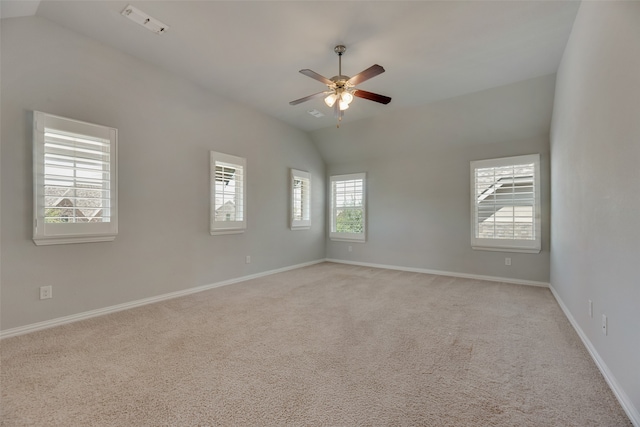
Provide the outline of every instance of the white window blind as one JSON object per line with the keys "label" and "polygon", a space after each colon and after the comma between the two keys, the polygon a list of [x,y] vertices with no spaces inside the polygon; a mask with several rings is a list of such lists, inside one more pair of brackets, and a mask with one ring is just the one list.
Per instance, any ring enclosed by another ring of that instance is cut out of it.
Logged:
{"label": "white window blind", "polygon": [[366,195],[365,188],[366,174],[362,173],[357,174],[339,175],[331,176],[331,214],[330,212],[331,221],[330,238],[334,240],[364,241],[366,236]]}
{"label": "white window blind", "polygon": [[302,229],[310,227],[311,189],[311,175],[307,172],[294,169],[291,169],[291,229]]}
{"label": "white window blind", "polygon": [[39,245],[113,240],[117,232],[117,180],[116,155],[117,133],[116,129],[59,117],[35,111],[34,119],[34,241]]}
{"label": "white window blind", "polygon": [[210,155],[211,165],[211,201],[210,228],[211,234],[219,234],[240,233],[246,229],[246,162],[244,158],[211,151]]}
{"label": "white window blind", "polygon": [[85,135],[76,135],[54,129],[45,129],[44,159],[45,163],[45,222],[49,223],[62,222],[110,222],[110,141]]}
{"label": "white window blind", "polygon": [[497,159],[493,159],[471,162],[472,224],[472,246],[477,249],[539,252],[541,247],[540,222],[539,154]]}

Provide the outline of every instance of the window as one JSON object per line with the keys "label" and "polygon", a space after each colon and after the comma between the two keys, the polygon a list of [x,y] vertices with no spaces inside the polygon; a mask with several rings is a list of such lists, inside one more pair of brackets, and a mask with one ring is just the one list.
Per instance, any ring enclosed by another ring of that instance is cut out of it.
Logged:
{"label": "window", "polygon": [[540,252],[541,248],[540,215],[539,154],[477,161],[471,161],[471,193],[472,245],[473,249],[496,250],[515,252]]}
{"label": "window", "polygon": [[331,183],[331,211],[330,216],[331,220],[330,237],[332,240],[365,241],[366,219],[365,186],[366,174],[362,173],[357,174],[341,175],[332,176],[330,179]]}
{"label": "window", "polygon": [[118,230],[117,217],[117,129],[74,120],[34,111],[33,136],[34,164],[34,222],[33,239],[36,245],[44,245],[110,241],[114,240]]}
{"label": "window", "polygon": [[246,160],[243,158],[211,151],[210,156],[210,187],[211,194],[210,229],[211,235],[241,233],[246,229]]}
{"label": "window", "polygon": [[291,229],[305,229],[310,227],[310,191],[311,177],[310,173],[294,169],[291,169]]}

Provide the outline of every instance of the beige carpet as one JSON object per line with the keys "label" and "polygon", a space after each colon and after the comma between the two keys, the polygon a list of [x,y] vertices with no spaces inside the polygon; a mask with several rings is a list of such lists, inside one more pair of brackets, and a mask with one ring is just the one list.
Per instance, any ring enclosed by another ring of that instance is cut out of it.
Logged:
{"label": "beige carpet", "polygon": [[627,426],[631,424],[548,289],[352,266],[325,263],[1,341],[2,426],[493,426]]}

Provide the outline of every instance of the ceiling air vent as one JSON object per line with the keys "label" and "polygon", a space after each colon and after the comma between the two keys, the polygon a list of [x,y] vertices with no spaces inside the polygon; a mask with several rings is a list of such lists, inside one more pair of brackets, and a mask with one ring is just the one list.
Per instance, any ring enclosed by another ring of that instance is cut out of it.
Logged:
{"label": "ceiling air vent", "polygon": [[130,5],[129,5],[120,13],[124,16],[128,18],[134,22],[140,25],[157,34],[165,34],[169,27],[163,23],[150,16],[138,9]]}

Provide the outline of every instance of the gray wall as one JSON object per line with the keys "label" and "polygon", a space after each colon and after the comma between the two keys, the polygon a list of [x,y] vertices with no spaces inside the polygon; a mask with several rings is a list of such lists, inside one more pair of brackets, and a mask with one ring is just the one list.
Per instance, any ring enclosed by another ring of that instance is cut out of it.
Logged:
{"label": "gray wall", "polygon": [[[559,70],[551,136],[552,206],[551,283],[577,323],[635,407],[636,422],[640,422],[640,276],[638,268],[640,260],[640,166],[640,2],[582,2]],[[607,314],[609,321],[609,334],[605,337],[601,331],[601,314]],[[588,316],[588,300],[593,300],[594,317]]]}
{"label": "gray wall", "polygon": [[[324,258],[324,214],[325,164],[306,134],[242,106],[228,102],[191,83],[37,17],[2,19],[1,144],[1,230],[1,321],[3,330],[144,298]],[[119,234],[114,242],[36,247],[32,241],[32,200],[31,109],[119,128]],[[209,149],[248,158],[248,230],[242,235],[210,236],[209,231]],[[313,179],[312,229],[289,231],[288,227],[289,167],[310,171]],[[38,287],[52,284],[54,299],[39,301]],[[245,264],[245,255],[251,255],[252,264]]]}
{"label": "gray wall", "polygon": [[[325,129],[311,134],[328,163],[328,175],[359,172],[367,172],[367,208],[368,230],[366,243],[349,243],[327,240],[327,258],[465,274],[500,277],[549,283],[549,130],[553,100],[555,76],[551,75],[460,97],[378,118],[346,124],[340,129]],[[531,254],[472,250],[470,240],[470,182],[469,161],[511,156],[541,153],[542,251],[538,254]],[[512,266],[505,266],[505,257],[512,257]]]}

